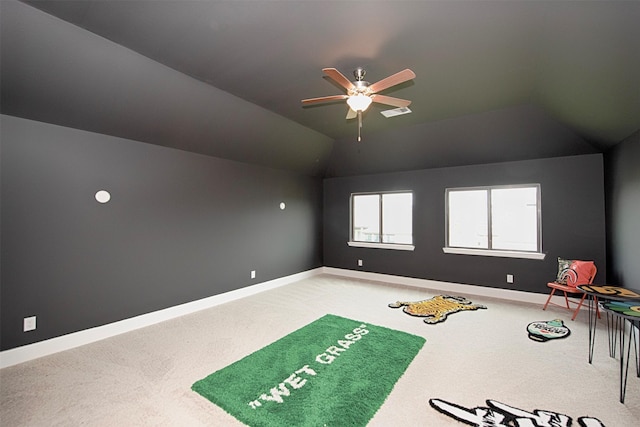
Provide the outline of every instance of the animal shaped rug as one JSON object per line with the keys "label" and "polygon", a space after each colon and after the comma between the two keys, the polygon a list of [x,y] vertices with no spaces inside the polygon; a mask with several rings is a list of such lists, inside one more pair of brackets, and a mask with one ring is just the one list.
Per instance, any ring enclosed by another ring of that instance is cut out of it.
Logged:
{"label": "animal shaped rug", "polygon": [[465,311],[481,309],[485,309],[488,307],[474,303],[466,298],[458,296],[439,295],[430,299],[414,302],[405,302],[399,301],[387,305],[392,308],[397,308],[404,307],[403,311],[410,315],[420,317],[425,317],[424,322],[428,324],[434,324],[442,322],[447,319],[448,315],[454,313],[461,311]]}
{"label": "animal shaped rug", "polygon": [[[487,406],[469,408],[439,399],[429,399],[430,406],[445,415],[468,425],[480,427],[485,426],[500,426],[509,427],[532,426],[572,426],[572,418],[563,414],[547,410],[536,410],[531,411],[525,410],[493,400],[486,400]],[[580,427],[606,427],[599,419],[588,416],[578,418],[577,421]]]}
{"label": "animal shaped rug", "polygon": [[565,338],[570,335],[570,330],[566,327],[561,319],[556,319],[548,321],[537,321],[529,323],[527,327],[528,337],[532,340],[542,342],[544,342],[555,339]]}

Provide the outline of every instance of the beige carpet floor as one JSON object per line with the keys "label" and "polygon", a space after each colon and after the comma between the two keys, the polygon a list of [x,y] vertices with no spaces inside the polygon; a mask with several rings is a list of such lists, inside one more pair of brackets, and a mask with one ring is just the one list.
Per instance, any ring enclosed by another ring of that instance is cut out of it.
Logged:
{"label": "beige carpet floor", "polygon": [[[609,357],[605,319],[599,321],[593,364],[588,363],[588,327],[585,309],[572,323],[569,311],[554,307],[544,311],[537,305],[470,295],[465,295],[475,303],[486,305],[487,309],[453,314],[442,324],[430,325],[386,305],[397,300],[416,301],[426,299],[444,292],[325,275],[321,275],[139,330],[0,370],[0,425],[10,426],[238,426],[238,421],[190,389],[191,384],[328,313],[424,336],[427,342],[369,424],[373,426],[460,426],[464,425],[429,406],[429,399],[440,399],[471,409],[484,406],[489,398],[527,411],[541,409],[568,415],[577,426],[579,417],[593,416],[609,427],[635,427],[640,425],[640,379],[630,372],[625,405],[619,402],[619,360]],[[529,322],[562,318],[572,331],[568,338],[542,343],[527,338],[526,327]]]}

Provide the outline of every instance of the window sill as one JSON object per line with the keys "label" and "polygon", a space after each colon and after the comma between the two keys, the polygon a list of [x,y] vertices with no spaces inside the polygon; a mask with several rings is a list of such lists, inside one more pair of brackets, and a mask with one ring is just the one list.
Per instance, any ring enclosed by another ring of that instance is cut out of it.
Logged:
{"label": "window sill", "polygon": [[443,247],[443,252],[453,254],[473,255],[484,256],[503,257],[514,258],[543,260],[546,255],[545,253],[529,252],[507,251],[493,250],[480,249],[458,248]]}
{"label": "window sill", "polygon": [[375,243],[373,242],[360,242],[348,241],[347,244],[352,247],[376,248],[381,249],[401,250],[406,251],[412,251],[416,248],[414,245],[402,244]]}

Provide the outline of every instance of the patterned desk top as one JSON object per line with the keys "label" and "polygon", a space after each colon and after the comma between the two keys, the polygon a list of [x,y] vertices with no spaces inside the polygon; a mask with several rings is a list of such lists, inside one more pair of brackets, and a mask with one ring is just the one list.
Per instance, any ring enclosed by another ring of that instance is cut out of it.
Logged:
{"label": "patterned desk top", "polygon": [[640,302],[609,301],[602,303],[602,307],[607,310],[613,312],[613,313],[631,320],[640,321]]}
{"label": "patterned desk top", "polygon": [[630,289],[616,286],[606,285],[580,285],[576,287],[583,292],[596,297],[600,299],[622,301],[637,301],[640,305],[640,294]]}

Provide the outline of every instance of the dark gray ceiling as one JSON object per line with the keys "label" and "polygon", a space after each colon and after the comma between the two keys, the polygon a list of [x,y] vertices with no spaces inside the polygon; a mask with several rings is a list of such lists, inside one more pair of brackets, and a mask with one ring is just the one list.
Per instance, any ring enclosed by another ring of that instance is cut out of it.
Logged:
{"label": "dark gray ceiling", "polygon": [[[319,176],[338,176],[602,152],[640,129],[640,1],[100,1],[2,1],[2,113],[201,153]],[[370,83],[408,67],[418,75],[413,81],[387,90],[385,94],[412,100],[412,114],[386,119],[379,112],[390,107],[375,105],[364,114],[363,142],[356,143],[357,123],[345,118],[347,108],[342,102],[302,108],[300,99],[343,93],[320,72],[323,67],[336,67],[348,76],[358,66],[365,67]]]}

